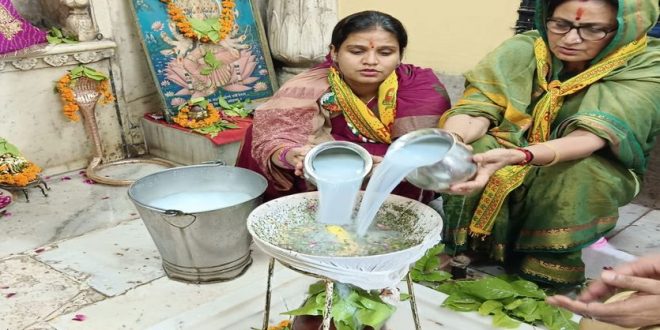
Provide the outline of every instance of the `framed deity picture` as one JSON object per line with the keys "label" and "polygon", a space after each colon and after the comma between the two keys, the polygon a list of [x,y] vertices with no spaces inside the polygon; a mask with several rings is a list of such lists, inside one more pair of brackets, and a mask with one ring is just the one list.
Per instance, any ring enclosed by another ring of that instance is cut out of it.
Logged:
{"label": "framed deity picture", "polygon": [[230,103],[249,100],[257,104],[273,95],[277,87],[276,79],[266,37],[258,11],[250,0],[132,0],[132,5],[137,25],[150,68],[166,108],[164,113],[167,120],[176,115],[180,106],[192,98],[203,97],[216,104],[220,96]]}

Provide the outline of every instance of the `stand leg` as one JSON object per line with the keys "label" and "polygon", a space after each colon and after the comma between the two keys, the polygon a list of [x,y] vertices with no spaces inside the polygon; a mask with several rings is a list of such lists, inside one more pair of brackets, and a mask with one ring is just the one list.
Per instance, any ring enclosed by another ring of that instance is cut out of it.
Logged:
{"label": "stand leg", "polygon": [[28,202],[30,202],[28,194],[27,189],[21,189],[21,190],[23,193],[26,199],[26,202],[30,203]]}
{"label": "stand leg", "polygon": [[322,330],[330,330],[331,313],[333,300],[333,295],[334,283],[329,280],[324,280],[326,287],[325,289],[326,293],[325,308],[323,314],[323,325]]}
{"label": "stand leg", "polygon": [[47,194],[45,189],[44,188],[41,184],[38,184],[37,186],[41,191],[44,197],[48,197],[48,194]]}
{"label": "stand leg", "polygon": [[267,286],[266,299],[264,311],[264,317],[262,325],[262,330],[267,330],[269,323],[269,316],[271,300],[271,282],[273,274],[274,268],[275,258],[270,258],[268,269]]}
{"label": "stand leg", "polygon": [[414,291],[412,278],[410,273],[409,271],[406,277],[408,292],[410,296],[410,301],[411,309],[416,330],[421,330],[421,326],[418,313]]}
{"label": "stand leg", "polygon": [[48,187],[47,182],[43,180],[41,180],[40,183],[43,184],[44,188],[48,191],[50,191],[50,187]]}

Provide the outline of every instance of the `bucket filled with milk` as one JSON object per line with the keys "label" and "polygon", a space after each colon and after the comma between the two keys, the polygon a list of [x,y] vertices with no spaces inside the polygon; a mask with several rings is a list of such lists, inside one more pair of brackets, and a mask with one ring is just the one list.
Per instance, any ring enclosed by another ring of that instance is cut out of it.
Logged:
{"label": "bucket filled with milk", "polygon": [[267,186],[267,181],[261,175],[246,169],[215,164],[208,164],[172,168],[143,177],[131,185],[128,191],[129,197],[135,205],[161,256],[166,274],[173,279],[198,283],[230,280],[240,275],[248,268],[252,261],[250,254],[250,237],[245,224],[249,213],[261,203],[261,197]]}

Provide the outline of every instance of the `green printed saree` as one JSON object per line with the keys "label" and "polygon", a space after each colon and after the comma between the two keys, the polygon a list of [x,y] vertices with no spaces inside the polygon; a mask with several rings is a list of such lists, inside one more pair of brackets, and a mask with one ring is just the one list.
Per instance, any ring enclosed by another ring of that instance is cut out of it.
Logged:
{"label": "green printed saree", "polygon": [[544,23],[547,17],[547,0],[537,2],[537,30],[513,37],[491,53],[466,75],[467,84],[463,98],[441,118],[440,126],[450,116],[460,114],[487,117],[491,122],[491,127],[486,135],[472,144],[475,152],[504,147],[521,147],[562,137],[578,129],[587,130],[607,141],[607,147],[584,159],[562,162],[549,167],[508,166],[495,173],[482,193],[465,198],[460,196],[445,196],[445,219],[444,238],[448,248],[459,251],[472,249],[489,251],[491,257],[519,269],[523,276],[553,284],[573,284],[583,281],[584,267],[580,257],[582,249],[615,227],[619,207],[628,203],[639,192],[639,179],[647,168],[646,159],[660,130],[660,40],[644,36],[655,23],[659,13],[657,0],[620,0],[617,18],[618,29],[613,40],[590,64],[587,70],[563,80],[562,63],[548,51]]}

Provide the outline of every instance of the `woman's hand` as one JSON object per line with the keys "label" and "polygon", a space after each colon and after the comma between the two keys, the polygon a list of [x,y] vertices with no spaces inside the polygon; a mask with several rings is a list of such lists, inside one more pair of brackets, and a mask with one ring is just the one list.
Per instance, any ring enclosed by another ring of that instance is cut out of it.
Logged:
{"label": "woman's hand", "polygon": [[294,166],[294,173],[296,176],[303,177],[304,159],[306,155],[313,147],[309,145],[303,145],[303,146],[291,148],[287,153],[285,158],[290,164]]}
{"label": "woman's hand", "polygon": [[471,180],[454,184],[450,186],[448,192],[452,194],[465,195],[469,195],[484,188],[488,182],[493,173],[505,166],[519,163],[525,159],[525,154],[519,150],[499,148],[497,149],[493,149],[486,152],[474,155],[472,159],[477,165],[477,171],[475,175]]}
{"label": "woman's hand", "polygon": [[367,177],[371,177],[375,171],[377,167],[381,164],[384,158],[385,157],[371,155],[372,161],[372,166],[371,170],[367,175]]}
{"label": "woman's hand", "polygon": [[[660,255],[657,255],[638,259],[633,262],[620,266],[611,271],[604,271],[599,279],[595,281],[575,300],[562,296],[553,296],[546,299],[549,304],[565,308],[579,314],[605,322],[627,327],[640,327],[660,324],[660,282]],[[620,289],[627,290],[633,290],[638,291],[626,300],[604,304],[599,302]]]}

